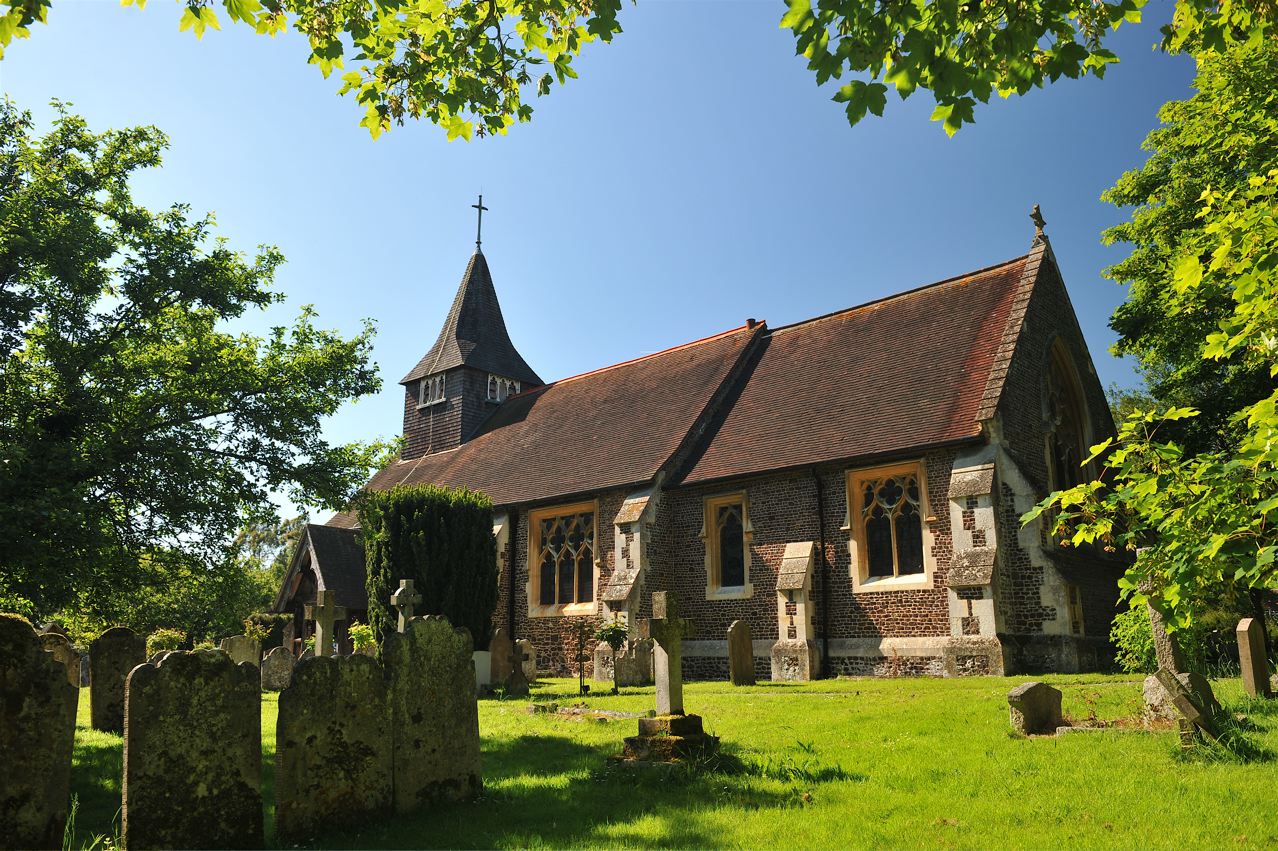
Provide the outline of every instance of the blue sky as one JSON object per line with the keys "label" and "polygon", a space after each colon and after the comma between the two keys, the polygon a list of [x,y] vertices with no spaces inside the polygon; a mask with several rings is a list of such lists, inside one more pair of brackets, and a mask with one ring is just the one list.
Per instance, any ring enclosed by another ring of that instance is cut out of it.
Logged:
{"label": "blue sky", "polygon": [[[475,194],[484,192],[485,247],[513,341],[544,379],[553,380],[715,333],[755,317],[780,326],[1024,254],[1033,238],[1028,209],[1039,202],[1102,381],[1135,382],[1131,366],[1112,357],[1107,319],[1124,292],[1098,274],[1126,251],[1100,246],[1099,231],[1124,217],[1098,197],[1120,174],[1144,161],[1140,145],[1163,101],[1188,96],[1193,64],[1154,52],[1155,24],[1123,28],[1112,43],[1124,60],[1102,80],[1062,81],[1046,90],[977,108],[977,123],[950,139],[929,118],[932,104],[924,92],[903,103],[891,93],[886,116],[849,128],[830,87],[819,89],[779,23],[780,2],[643,2],[623,9],[622,33],[612,45],[589,45],[577,65],[581,78],[535,101],[535,119],[501,138],[450,143],[430,124],[397,128],[374,143],[358,125],[360,110],[306,62],[306,43],[292,35],[271,40],[229,24],[199,40],[177,29],[180,5],[154,0],[142,11],[108,0],[55,0],[48,24],[10,47],[0,67],[0,87],[47,126],[50,97],[70,101],[95,129],[155,123],[172,137],[165,167],[138,180],[137,195],[153,207],[180,201],[217,214],[219,232],[242,250],[275,243],[289,260],[277,278],[288,305],[250,319],[257,329],[289,320],[303,303],[315,305],[323,325],[354,333],[365,316],[379,326],[374,353],[385,382],[380,395],[346,407],[327,427],[335,441],[393,436],[401,429],[401,378],[434,340],[473,247]],[[876,344],[908,347],[909,339],[889,339]]]}

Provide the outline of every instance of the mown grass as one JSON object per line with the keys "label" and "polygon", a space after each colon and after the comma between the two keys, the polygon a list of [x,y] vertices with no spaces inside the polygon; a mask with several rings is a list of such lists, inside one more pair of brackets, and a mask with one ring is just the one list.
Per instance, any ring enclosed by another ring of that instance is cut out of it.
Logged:
{"label": "mown grass", "polygon": [[[726,684],[696,683],[685,686],[687,708],[704,716],[708,730],[722,737],[734,772],[636,772],[608,765],[607,758],[635,728],[634,720],[597,720],[528,713],[529,700],[575,703],[576,681],[554,680],[535,685],[531,699],[480,701],[486,795],[478,802],[447,806],[323,838],[320,847],[385,847],[1048,848],[1270,848],[1278,846],[1278,824],[1273,817],[1278,764],[1278,706],[1246,701],[1236,680],[1217,681],[1216,692],[1231,710],[1249,714],[1239,728],[1256,749],[1249,761],[1207,750],[1187,759],[1178,752],[1176,734],[1105,731],[1024,740],[1009,733],[1005,694],[1019,679],[974,678],[954,680],[844,680],[734,688]],[[80,796],[79,842],[109,832],[119,805],[120,738],[78,729],[73,790]],[[1064,710],[1070,717],[1109,720],[1140,714],[1140,679],[1099,676],[1057,676],[1044,678],[1065,691]],[[269,841],[276,700],[263,698],[264,787]],[[653,706],[652,688],[588,697],[590,708],[640,712]]]}

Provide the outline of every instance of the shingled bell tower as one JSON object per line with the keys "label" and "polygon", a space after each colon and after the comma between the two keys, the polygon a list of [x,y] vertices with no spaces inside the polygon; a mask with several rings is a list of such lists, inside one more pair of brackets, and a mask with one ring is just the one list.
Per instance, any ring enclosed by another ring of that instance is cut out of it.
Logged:
{"label": "shingled bell tower", "polygon": [[[455,449],[472,437],[483,422],[508,397],[543,383],[514,347],[508,334],[487,263],[477,233],[476,250],[467,267],[447,317],[434,345],[400,383],[405,387],[403,459]],[[481,195],[477,210],[484,211]]]}

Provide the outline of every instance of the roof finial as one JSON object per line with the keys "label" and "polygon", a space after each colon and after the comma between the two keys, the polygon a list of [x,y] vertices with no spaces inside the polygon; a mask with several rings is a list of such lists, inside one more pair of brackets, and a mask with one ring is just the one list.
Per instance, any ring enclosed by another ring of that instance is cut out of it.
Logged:
{"label": "roof finial", "polygon": [[1035,226],[1035,236],[1034,240],[1035,244],[1046,239],[1044,229],[1046,223],[1041,213],[1040,206],[1035,204],[1031,212],[1030,217]]}
{"label": "roof finial", "polygon": [[483,205],[482,198],[482,194],[480,194],[478,203],[470,206],[478,211],[477,235],[476,244],[477,251],[481,251],[482,229],[482,213],[489,209]]}

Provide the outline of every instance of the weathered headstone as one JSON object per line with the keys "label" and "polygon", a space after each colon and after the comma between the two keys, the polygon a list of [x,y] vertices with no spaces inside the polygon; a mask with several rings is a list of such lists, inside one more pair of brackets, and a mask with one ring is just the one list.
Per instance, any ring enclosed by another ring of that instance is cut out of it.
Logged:
{"label": "weathered headstone", "polygon": [[504,682],[505,693],[509,696],[525,696],[529,694],[529,684],[524,674],[523,655],[521,650],[513,647],[511,661],[509,666],[510,672]]}
{"label": "weathered headstone", "polygon": [[261,660],[261,642],[243,635],[235,635],[223,639],[220,643],[220,649],[228,655],[235,664],[248,663],[258,667]]}
{"label": "weathered headstone", "polygon": [[334,623],[345,619],[347,613],[345,608],[337,605],[335,592],[331,590],[317,591],[317,603],[305,605],[305,616],[314,622],[315,656],[333,656]]}
{"label": "weathered headstone", "polygon": [[407,622],[412,619],[415,607],[422,602],[422,595],[414,589],[415,580],[410,579],[403,579],[395,593],[391,597],[391,604],[398,611],[397,632],[405,632]]}
{"label": "weathered headstone", "polygon": [[1254,698],[1271,696],[1269,684],[1269,667],[1265,652],[1264,627],[1263,623],[1253,618],[1244,618],[1237,624],[1236,633],[1243,684],[1248,695]]}
{"label": "weathered headstone", "polygon": [[[1146,678],[1143,685],[1143,697],[1149,717],[1176,720],[1183,716],[1173,703],[1173,696],[1169,694],[1156,673]],[[1175,674],[1183,689],[1189,693],[1205,713],[1213,717],[1222,711],[1209,682],[1204,676],[1195,671]],[[1164,667],[1159,670],[1169,670]]]}
{"label": "weathered headstone", "polygon": [[90,703],[92,727],[97,730],[119,734],[123,732],[125,680],[132,669],[146,661],[145,638],[125,627],[114,627],[103,633],[90,644]]}
{"label": "weathered headstone", "polygon": [[157,665],[147,664],[135,668],[128,678],[126,703],[122,819],[123,847],[130,849],[194,848],[257,848],[263,845],[261,782],[261,717],[259,672],[254,666],[234,663],[221,650],[171,651]]}
{"label": "weathered headstone", "polygon": [[31,624],[18,615],[0,614],[0,768],[4,775],[0,787],[0,848],[61,848],[68,811],[71,768],[78,690],[69,683],[64,667],[41,648],[41,642]]}
{"label": "weathered headstone", "polygon": [[273,649],[263,658],[261,669],[261,682],[263,691],[281,691],[290,685],[297,660],[287,648],[282,646]]}
{"label": "weathered headstone", "polygon": [[616,674],[616,682],[619,687],[649,686],[654,684],[654,669],[653,654],[654,642],[650,639],[630,638],[613,660]]}
{"label": "weathered headstone", "polygon": [[49,653],[60,663],[64,666],[68,683],[78,689],[80,685],[80,676],[81,654],[72,647],[64,634],[53,632],[47,632],[40,635],[39,639],[42,649]]}
{"label": "weathered headstone", "polygon": [[1062,692],[1042,682],[1029,682],[1010,690],[1007,697],[1012,728],[1023,735],[1054,733],[1061,724],[1063,719],[1061,707],[1062,701]]}
{"label": "weathered headstone", "polygon": [[1171,704],[1179,715],[1179,723],[1182,749],[1192,747],[1193,741],[1193,730],[1197,728],[1214,741],[1217,736],[1215,719],[1221,710],[1207,686],[1207,694],[1211,700],[1210,704],[1201,693],[1196,694],[1186,687],[1180,676],[1165,668],[1160,668],[1154,676],[1167,693]]}
{"label": "weathered headstone", "polygon": [[756,681],[754,665],[753,647],[749,625],[743,621],[737,620],[730,625],[728,631],[729,677],[732,684],[736,686],[754,685]]}
{"label": "weathered headstone", "polygon": [[83,652],[80,657],[79,670],[79,684],[81,688],[89,688],[91,680],[91,666],[90,657],[87,652]]}
{"label": "weathered headstone", "polygon": [[478,719],[472,640],[466,629],[454,629],[443,616],[415,617],[406,624],[405,632],[388,635],[382,652],[388,680],[391,725],[394,800],[396,812],[409,812],[434,799],[461,800],[473,798],[482,792]]}
{"label": "weathered headstone", "polygon": [[522,653],[524,658],[523,667],[525,677],[529,683],[534,683],[537,679],[537,652],[535,647],[529,639],[520,639],[515,642],[517,649]]}
{"label": "weathered headstone", "polygon": [[678,616],[677,598],[667,592],[653,592],[652,597],[652,618],[641,622],[642,637],[653,639],[656,645],[654,649],[654,664],[656,684],[656,710],[658,715],[684,714],[682,694],[682,639],[693,634],[693,623]]}
{"label": "weathered headstone", "polygon": [[314,838],[325,827],[350,826],[371,822],[390,812],[392,797],[391,737],[388,733],[387,686],[380,663],[366,656],[359,654],[342,657],[317,657],[297,664],[291,685],[280,694],[276,733],[275,810],[276,835],[284,840]]}
{"label": "weathered headstone", "polygon": [[514,664],[515,652],[515,646],[506,633],[505,628],[496,628],[490,641],[490,683],[504,683],[510,678]]}

